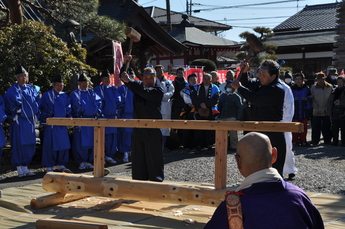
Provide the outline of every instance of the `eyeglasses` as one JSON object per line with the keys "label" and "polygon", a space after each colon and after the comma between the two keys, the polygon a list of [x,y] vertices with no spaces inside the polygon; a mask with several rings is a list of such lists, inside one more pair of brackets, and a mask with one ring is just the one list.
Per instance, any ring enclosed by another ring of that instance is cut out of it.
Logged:
{"label": "eyeglasses", "polygon": [[240,158],[241,158],[239,154],[235,153],[234,156]]}

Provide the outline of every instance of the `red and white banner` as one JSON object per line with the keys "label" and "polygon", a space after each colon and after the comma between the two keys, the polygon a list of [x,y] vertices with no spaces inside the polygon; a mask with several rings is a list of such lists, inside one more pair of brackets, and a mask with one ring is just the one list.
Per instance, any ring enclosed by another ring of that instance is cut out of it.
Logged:
{"label": "red and white banner", "polygon": [[114,70],[114,75],[111,75],[110,81],[112,81],[109,83],[115,86],[119,86],[123,84],[121,80],[120,79],[120,75],[119,77],[121,67],[123,66],[123,55],[122,50],[121,43],[120,43],[113,41],[112,44],[113,44],[113,48]]}
{"label": "red and white banner", "polygon": [[192,74],[196,74],[197,78],[197,84],[198,84],[202,83],[203,79],[204,70],[201,68],[187,68],[186,72],[185,70],[185,75],[186,81],[188,76],[188,75]]}
{"label": "red and white banner", "polygon": [[226,80],[226,75],[228,71],[229,70],[218,70],[217,72],[219,77],[218,81],[222,83],[224,83]]}

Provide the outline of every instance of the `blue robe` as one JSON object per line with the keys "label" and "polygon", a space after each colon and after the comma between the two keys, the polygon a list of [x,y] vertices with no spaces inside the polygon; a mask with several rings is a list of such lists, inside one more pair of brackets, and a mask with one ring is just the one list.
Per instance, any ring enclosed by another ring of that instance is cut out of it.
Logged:
{"label": "blue robe", "polygon": [[[111,119],[115,119],[115,116],[117,116],[117,102],[116,91],[117,91],[115,87],[111,85],[108,86],[110,87],[106,87],[102,84],[94,88],[95,93],[101,98],[102,104],[101,108],[103,116],[103,118]],[[105,155],[108,157],[112,157],[115,155],[117,148],[117,128],[115,127],[106,127],[105,130]]]}
{"label": "blue robe", "polygon": [[[70,140],[68,135],[67,126],[59,126],[45,125],[44,128],[43,144],[42,155],[42,165],[46,167],[52,167],[55,165],[67,165],[69,158]],[[71,116],[71,109],[70,100],[68,96],[65,92],[56,93],[53,89],[44,93],[41,100],[40,107],[41,114],[40,117],[41,124],[45,124],[47,118],[52,117],[59,117],[63,118]]]}
{"label": "blue robe", "polygon": [[0,121],[1,125],[0,130],[0,161],[2,157],[2,147],[6,144],[6,140],[4,132],[2,125],[5,120],[7,117],[7,115],[5,113],[5,106],[3,98],[0,95]]}
{"label": "blue robe", "polygon": [[12,166],[27,166],[30,164],[35,153],[36,143],[35,124],[38,113],[39,96],[36,90],[32,86],[28,84],[21,86],[16,83],[9,88],[5,94],[4,98],[5,102],[5,109],[7,116],[11,119],[10,128],[10,135],[12,154]]}
{"label": "blue robe", "polygon": [[[84,91],[78,89],[74,91],[70,95],[72,110],[72,116],[75,118],[93,118],[101,116],[101,109],[100,111],[101,104],[101,100],[99,96],[92,90],[88,89]],[[77,163],[86,162],[93,162],[93,154],[94,132],[94,127],[85,127],[75,126],[74,131],[72,149],[74,157]]]}
{"label": "blue robe", "polygon": [[[316,208],[311,202],[303,190],[292,184],[281,180],[277,181],[274,181],[255,183],[251,186],[242,190],[244,194],[240,196],[242,208],[243,224],[244,229],[288,229],[297,228],[320,229],[324,228],[323,222],[320,214]],[[228,215],[225,200],[217,208],[210,221],[206,224],[205,229],[228,229]]]}
{"label": "blue robe", "polygon": [[[118,117],[122,119],[133,119],[133,92],[125,85],[121,85],[117,90],[117,97]],[[119,152],[127,152],[131,151],[132,141],[132,136],[133,128],[118,128],[118,148]]]}

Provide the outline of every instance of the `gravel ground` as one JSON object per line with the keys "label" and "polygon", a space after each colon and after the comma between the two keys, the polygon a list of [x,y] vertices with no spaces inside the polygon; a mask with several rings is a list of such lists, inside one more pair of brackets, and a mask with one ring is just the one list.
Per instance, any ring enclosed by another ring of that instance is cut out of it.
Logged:
{"label": "gravel ground", "polygon": [[[345,166],[345,148],[338,146],[330,146],[321,144],[317,146],[303,147],[296,147],[293,149],[295,153],[296,166],[299,170],[295,178],[292,182],[303,189],[308,192],[327,193],[345,195],[345,181],[344,174]],[[168,150],[164,151],[165,167],[165,181],[205,183],[213,183],[214,179],[214,157],[209,154],[197,154],[191,153],[184,149],[170,151]],[[41,183],[41,179],[45,173],[43,168],[38,164],[29,166],[30,170],[36,172],[38,176],[20,178],[16,177],[16,171],[13,166],[5,165],[0,166],[0,173],[2,178],[6,178],[0,182],[0,190],[11,187],[25,186],[34,183]],[[233,151],[228,152],[227,186],[238,186],[243,179],[237,170]],[[111,175],[120,176],[131,176],[131,163],[123,163],[116,165],[107,165],[106,167],[111,171]],[[82,173],[91,174],[93,170],[79,170],[77,163],[71,162],[68,166],[74,173]],[[116,158],[120,161],[121,155]]]}
{"label": "gravel ground", "polygon": [[[345,164],[345,147],[327,146],[322,144],[314,147],[294,147],[296,166],[299,170],[296,175],[295,179],[291,182],[308,192],[327,193],[345,195],[345,180],[344,176]],[[165,154],[166,163],[165,166],[165,180],[202,183],[213,183],[214,179],[214,157],[208,154],[202,155],[198,155],[190,154],[186,151],[172,151]],[[227,161],[228,161],[227,176],[227,186],[238,186],[244,178],[238,172],[234,156],[234,152],[229,151]],[[171,162],[170,158],[174,158],[171,154],[181,154],[185,156]],[[131,176],[130,170],[116,174],[122,176]]]}

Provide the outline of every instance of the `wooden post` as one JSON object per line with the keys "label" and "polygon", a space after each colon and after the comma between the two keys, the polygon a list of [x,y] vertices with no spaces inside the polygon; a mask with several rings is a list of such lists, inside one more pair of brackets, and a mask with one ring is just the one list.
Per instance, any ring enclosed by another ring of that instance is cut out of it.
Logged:
{"label": "wooden post", "polygon": [[215,158],[215,182],[214,184],[216,189],[222,189],[226,187],[227,175],[227,161],[228,135],[228,131],[226,130],[216,130],[216,137]]}
{"label": "wooden post", "polygon": [[94,127],[94,177],[104,177],[104,145],[105,131],[105,127]]}

